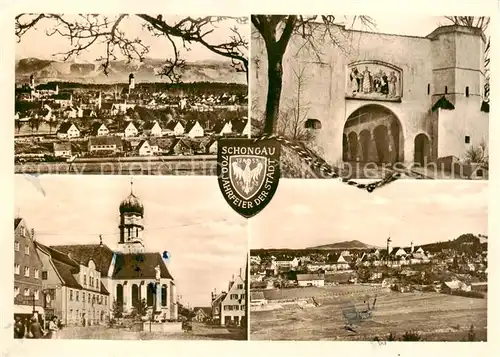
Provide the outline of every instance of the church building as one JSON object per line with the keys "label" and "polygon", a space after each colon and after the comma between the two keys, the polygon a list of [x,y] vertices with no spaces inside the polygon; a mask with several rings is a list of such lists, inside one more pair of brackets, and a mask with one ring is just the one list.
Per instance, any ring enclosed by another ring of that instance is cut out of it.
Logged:
{"label": "church building", "polygon": [[[41,255],[48,258],[44,265],[53,268],[53,274],[61,279],[56,282],[46,277],[52,287],[56,286],[68,296],[61,296],[62,301],[70,301],[73,303],[61,303],[58,312],[65,323],[71,324],[96,323],[103,323],[113,317],[113,312],[122,311],[125,316],[143,307],[142,300],[147,304],[146,312],[149,317],[154,316],[155,320],[164,321],[177,318],[177,298],[174,280],[167,268],[161,254],[157,252],[148,252],[145,246],[143,234],[144,205],[132,191],[119,205],[119,230],[118,247],[115,251],[103,244],[101,239],[98,244],[62,245],[48,247],[38,244]],[[61,293],[53,295],[56,299]],[[57,306],[57,302],[52,303]]]}

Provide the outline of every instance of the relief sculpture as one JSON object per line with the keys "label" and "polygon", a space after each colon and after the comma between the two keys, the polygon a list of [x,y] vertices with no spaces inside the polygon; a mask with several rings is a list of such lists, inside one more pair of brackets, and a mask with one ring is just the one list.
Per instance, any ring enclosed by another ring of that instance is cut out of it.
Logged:
{"label": "relief sculpture", "polygon": [[372,63],[363,65],[358,63],[350,66],[348,80],[346,97],[385,100],[399,100],[401,97],[401,88],[400,84],[401,78],[401,72],[388,66],[386,66]]}

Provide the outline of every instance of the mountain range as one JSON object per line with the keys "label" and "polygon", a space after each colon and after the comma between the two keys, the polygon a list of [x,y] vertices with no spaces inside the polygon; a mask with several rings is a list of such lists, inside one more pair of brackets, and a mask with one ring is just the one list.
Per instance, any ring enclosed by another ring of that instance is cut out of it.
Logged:
{"label": "mountain range", "polygon": [[322,245],[311,247],[306,248],[306,249],[317,250],[337,250],[360,249],[364,249],[379,248],[374,246],[369,245],[357,240],[351,240],[353,241],[348,241],[338,242],[330,244]]}
{"label": "mountain range", "polygon": [[[478,246],[486,247],[488,238],[486,235],[476,235],[468,233],[461,235],[455,239],[443,242],[438,242],[422,245],[423,249],[430,251],[439,251],[443,249],[456,249],[460,250],[464,247],[480,247]],[[376,248],[382,248],[380,247],[372,246],[356,240],[346,241],[306,248],[306,250],[354,250],[358,249],[360,250]]]}
{"label": "mountain range", "polygon": [[[161,78],[158,74],[161,70],[165,61],[160,59],[145,58],[142,62],[134,61],[130,62],[123,60],[111,61],[108,75],[104,74],[103,68],[99,62],[62,61],[33,58],[24,58],[16,60],[15,74],[17,83],[27,83],[33,73],[36,83],[43,83],[53,81],[60,81],[99,84],[127,83],[129,74],[134,73],[136,84],[142,83],[163,82],[167,78]],[[184,67],[176,72],[182,75],[181,82],[213,82],[246,84],[246,78],[244,73],[236,72],[229,61],[206,60],[186,63]]]}

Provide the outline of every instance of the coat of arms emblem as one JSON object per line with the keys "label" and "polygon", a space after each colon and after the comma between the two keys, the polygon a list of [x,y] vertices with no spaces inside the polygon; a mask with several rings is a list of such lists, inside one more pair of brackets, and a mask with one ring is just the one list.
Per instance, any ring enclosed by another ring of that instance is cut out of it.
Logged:
{"label": "coat of arms emblem", "polygon": [[259,212],[269,203],[277,188],[280,175],[279,169],[280,145],[275,139],[268,139],[256,141],[251,139],[237,138],[225,138],[218,141],[218,167],[217,172],[220,189],[229,205],[241,215],[248,218],[253,216]]}

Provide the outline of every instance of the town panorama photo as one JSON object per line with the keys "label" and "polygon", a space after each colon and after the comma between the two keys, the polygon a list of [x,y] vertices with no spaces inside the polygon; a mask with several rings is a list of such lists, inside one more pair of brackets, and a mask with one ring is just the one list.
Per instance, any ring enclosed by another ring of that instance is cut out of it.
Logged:
{"label": "town panorama photo", "polygon": [[249,18],[209,16],[195,17],[152,14],[81,15],[37,14],[20,14],[15,19],[16,44],[15,93],[15,173],[167,174],[214,175],[216,168],[217,139],[224,136],[239,137],[250,135],[247,89]]}

